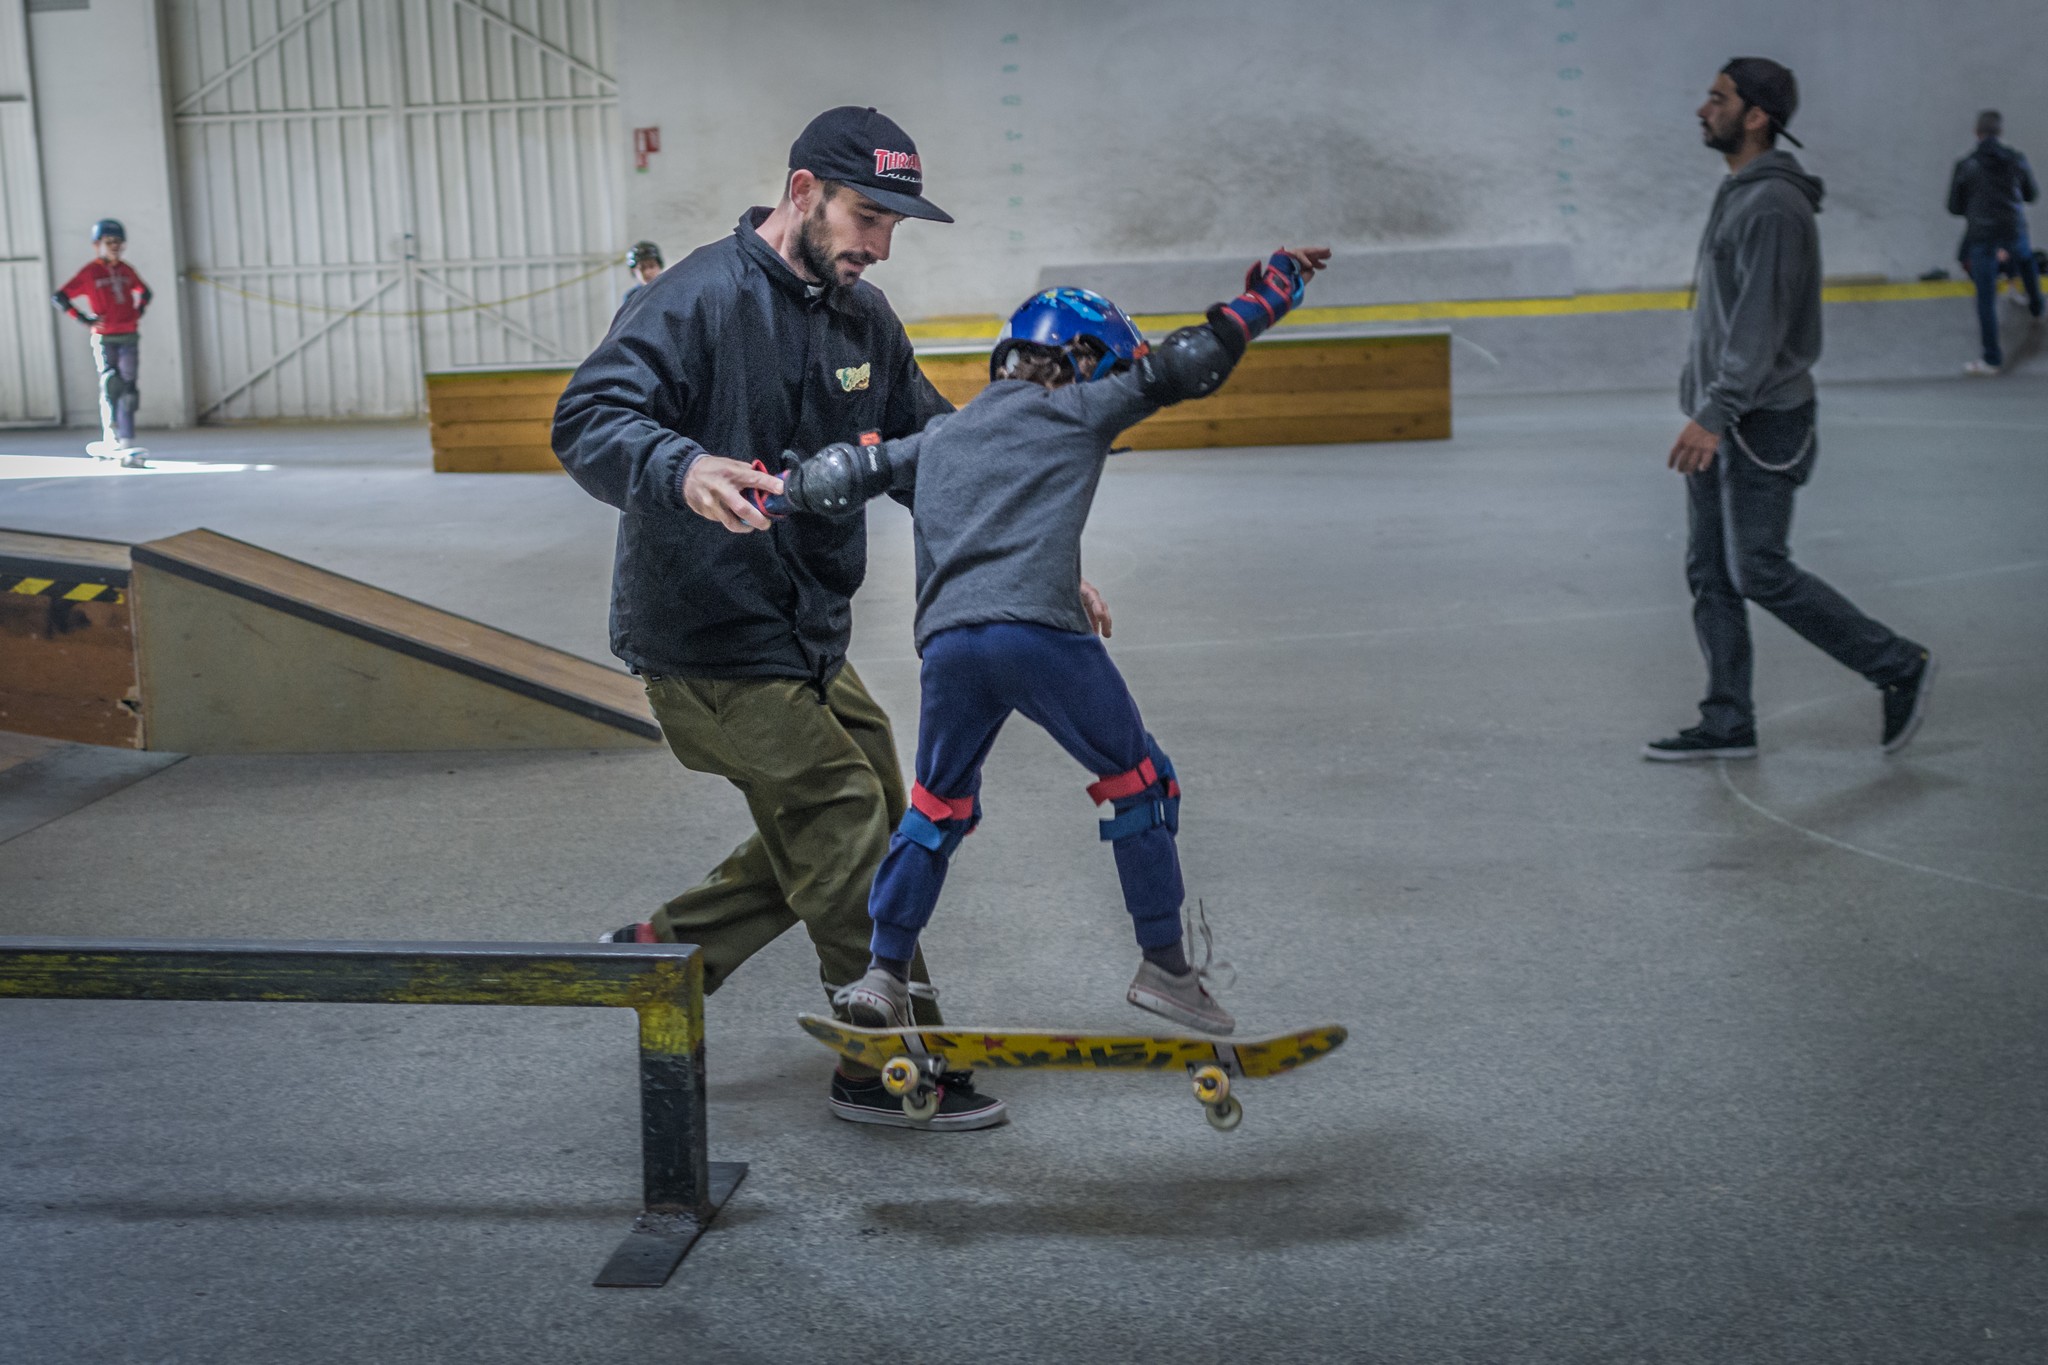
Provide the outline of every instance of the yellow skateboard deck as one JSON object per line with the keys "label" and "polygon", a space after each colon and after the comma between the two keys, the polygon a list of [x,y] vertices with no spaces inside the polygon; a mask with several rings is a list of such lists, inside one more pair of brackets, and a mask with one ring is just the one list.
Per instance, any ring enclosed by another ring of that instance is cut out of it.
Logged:
{"label": "yellow skateboard deck", "polygon": [[1226,1130],[1235,1127],[1243,1111],[1231,1093],[1232,1079],[1261,1079],[1294,1070],[1334,1051],[1348,1036],[1343,1026],[1328,1025],[1244,1040],[1183,1035],[1095,1034],[1026,1029],[906,1028],[873,1030],[806,1013],[798,1021],[803,1030],[843,1057],[882,1069],[884,1084],[913,1118],[936,1111],[938,1077],[947,1070],[1049,1068],[1159,1071],[1185,1067],[1213,1126]]}

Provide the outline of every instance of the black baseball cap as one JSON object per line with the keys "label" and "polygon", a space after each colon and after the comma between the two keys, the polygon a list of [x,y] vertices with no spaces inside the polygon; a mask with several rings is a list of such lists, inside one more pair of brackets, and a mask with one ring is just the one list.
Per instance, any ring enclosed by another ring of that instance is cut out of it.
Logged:
{"label": "black baseball cap", "polygon": [[804,169],[819,177],[851,185],[884,209],[911,217],[952,224],[953,218],[923,197],[922,166],[914,143],[898,124],[871,107],[843,106],[819,114],[805,128],[790,148],[789,170]]}
{"label": "black baseball cap", "polygon": [[1799,105],[1799,91],[1794,73],[1788,68],[1768,58],[1754,57],[1737,57],[1728,62],[1722,69],[1736,89],[1738,96],[1747,104],[1762,110],[1770,120],[1773,131],[1795,146],[1803,149],[1803,144],[1789,132],[1788,125]]}

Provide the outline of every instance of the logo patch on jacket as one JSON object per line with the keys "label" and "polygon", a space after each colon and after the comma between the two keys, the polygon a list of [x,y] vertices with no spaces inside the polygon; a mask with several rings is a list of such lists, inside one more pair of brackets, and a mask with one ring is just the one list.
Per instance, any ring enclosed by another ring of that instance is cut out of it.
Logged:
{"label": "logo patch on jacket", "polygon": [[836,376],[844,391],[849,393],[865,390],[869,387],[871,374],[871,361],[856,368],[843,368],[836,371]]}

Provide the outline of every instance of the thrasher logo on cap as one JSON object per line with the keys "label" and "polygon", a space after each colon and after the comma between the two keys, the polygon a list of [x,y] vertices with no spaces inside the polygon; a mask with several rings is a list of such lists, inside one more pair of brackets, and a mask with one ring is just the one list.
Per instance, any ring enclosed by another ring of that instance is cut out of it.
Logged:
{"label": "thrasher logo on cap", "polygon": [[905,153],[878,148],[874,150],[875,174],[880,177],[903,180],[921,184],[921,162],[917,153]]}

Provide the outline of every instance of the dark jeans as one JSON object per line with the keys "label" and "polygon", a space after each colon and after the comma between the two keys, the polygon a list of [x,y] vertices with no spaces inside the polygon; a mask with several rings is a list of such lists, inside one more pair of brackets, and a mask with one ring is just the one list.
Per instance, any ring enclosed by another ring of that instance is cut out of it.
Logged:
{"label": "dark jeans", "polygon": [[[1796,492],[1810,474],[1817,455],[1817,439],[1810,442],[1817,407],[1812,402],[1794,410],[1749,413],[1724,436],[1711,466],[1687,478],[1689,529],[1686,576],[1694,598],[1694,629],[1708,666],[1709,689],[1700,706],[1704,730],[1724,739],[1754,728],[1753,655],[1744,599],[1756,602],[1813,645],[1879,687],[1910,677],[1919,665],[1920,647],[1866,616],[1828,584],[1792,563],[1788,543]],[[1776,472],[1760,465],[1787,466]]]}
{"label": "dark jeans", "polygon": [[2038,268],[2028,236],[2024,230],[2008,241],[1970,242],[1964,247],[1963,262],[1975,286],[1984,363],[1997,367],[2004,364],[1996,307],[2000,270],[1998,252],[2003,248],[2012,261],[2016,276],[2026,290],[2031,313],[2038,319],[2043,315],[2044,304]]}

